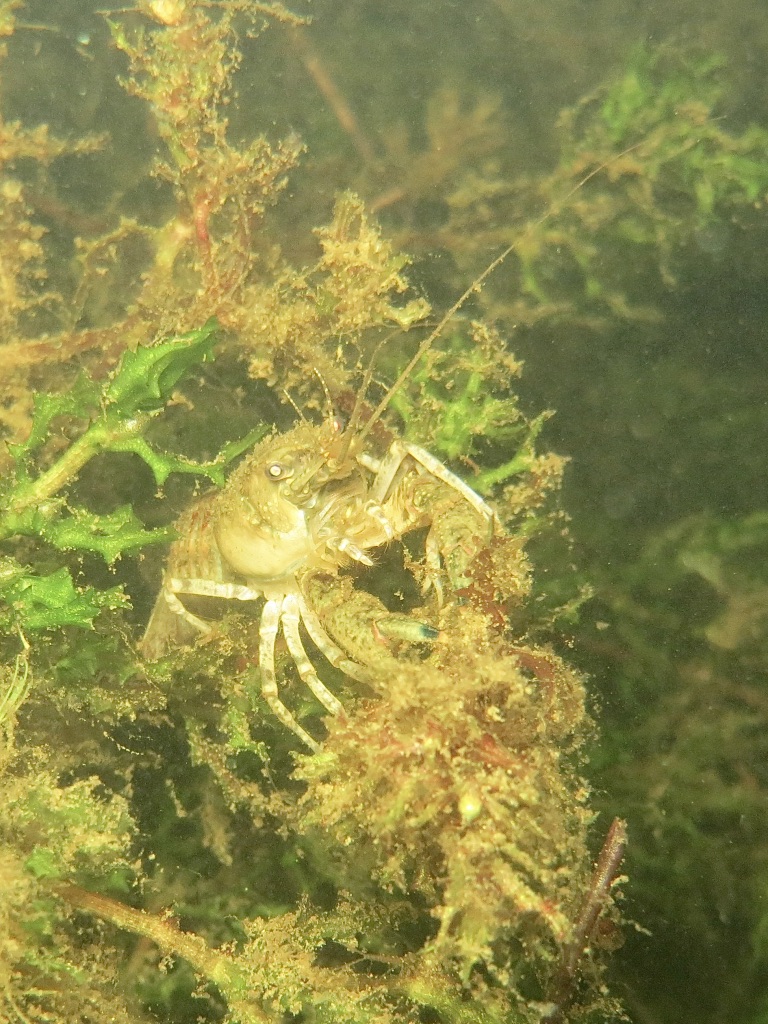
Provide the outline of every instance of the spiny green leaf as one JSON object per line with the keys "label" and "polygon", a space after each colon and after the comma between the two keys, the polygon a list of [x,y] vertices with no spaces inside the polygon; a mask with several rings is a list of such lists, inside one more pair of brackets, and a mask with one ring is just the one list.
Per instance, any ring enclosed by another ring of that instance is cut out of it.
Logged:
{"label": "spiny green leaf", "polygon": [[215,342],[216,320],[209,320],[202,328],[150,347],[140,347],[134,352],[126,352],[105,394],[108,412],[123,417],[129,417],[138,412],[161,408],[170,398],[177,383],[190,367],[200,363],[210,356]]}
{"label": "spiny green leaf", "polygon": [[218,486],[222,486],[224,482],[224,461],[219,459],[206,463],[199,463],[182,456],[159,452],[140,436],[130,436],[110,444],[110,451],[132,452],[140,457],[150,468],[158,486],[162,486],[170,474],[175,472],[205,476]]}
{"label": "spiny green leaf", "polygon": [[266,436],[268,429],[266,425],[262,424],[254,428],[246,435],[241,439],[228,442],[221,451],[218,457],[217,461],[226,466],[234,459],[260,441]]}
{"label": "spiny green leaf", "polygon": [[[160,485],[173,471],[205,474],[220,485],[223,481],[222,459],[200,466],[183,457],[169,456],[156,452],[143,438],[143,432],[150,418],[161,411],[181,377],[193,366],[210,356],[213,348],[216,323],[212,319],[203,328],[153,346],[126,353],[110,382],[103,391],[85,376],[65,395],[45,395],[38,398],[32,433],[25,443],[13,448],[17,469],[0,489],[7,495],[7,513],[0,512],[0,536],[34,532],[25,528],[25,520],[33,511],[45,509],[45,519],[52,519],[59,511],[50,500],[72,481],[93,457],[102,451],[133,451],[146,461]],[[36,476],[31,473],[26,457],[49,437],[52,418],[64,414],[90,420],[90,425],[48,469]]]}
{"label": "spiny green leaf", "polygon": [[55,417],[65,415],[86,419],[99,407],[100,388],[89,378],[82,373],[66,391],[59,394],[39,394],[34,397],[34,413],[32,431],[25,442],[8,446],[12,455],[17,461],[24,458],[43,444],[49,435],[50,424]]}
{"label": "spiny green leaf", "polygon": [[17,615],[20,627],[26,632],[46,630],[64,626],[76,626],[82,628],[91,628],[94,618],[102,608],[118,608],[127,606],[127,599],[119,587],[98,591],[91,587],[81,588],[76,587],[67,569],[62,568],[47,576],[36,576],[26,570],[21,577],[16,577],[5,590],[5,597]]}
{"label": "spiny green leaf", "polygon": [[44,538],[60,550],[86,550],[98,552],[111,565],[122,553],[156,543],[164,543],[174,538],[172,529],[147,530],[134,514],[130,505],[124,505],[109,513],[98,515],[82,508],[71,509],[68,516],[46,524],[43,531]]}
{"label": "spiny green leaf", "polygon": [[215,460],[203,464],[179,455],[174,455],[158,451],[141,437],[131,437],[112,443],[110,447],[112,451],[133,452],[143,459],[152,471],[158,486],[162,486],[171,473],[181,473],[205,476],[218,486],[223,486],[225,479],[225,468],[231,461],[264,437],[267,429],[264,425],[260,425],[249,432],[245,437],[227,444]]}

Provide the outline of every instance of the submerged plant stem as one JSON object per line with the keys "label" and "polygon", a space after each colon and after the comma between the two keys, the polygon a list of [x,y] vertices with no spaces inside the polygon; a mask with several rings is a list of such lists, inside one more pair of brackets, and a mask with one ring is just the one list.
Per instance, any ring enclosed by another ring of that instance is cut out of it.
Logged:
{"label": "submerged plant stem", "polygon": [[[230,958],[210,948],[201,937],[182,931],[172,921],[128,906],[116,900],[69,883],[59,883],[52,888],[58,896],[76,908],[113,924],[119,928],[151,940],[167,956],[179,956],[186,960],[198,974],[218,987],[233,1007],[241,1002],[249,986],[245,975]],[[270,1018],[264,1011],[257,1008],[248,1000],[247,1014],[241,1019],[268,1022]]]}
{"label": "submerged plant stem", "polygon": [[542,1017],[542,1024],[557,1024],[564,1019],[565,1012],[572,998],[574,988],[578,980],[580,962],[600,916],[610,900],[611,889],[617,878],[627,845],[627,826],[625,821],[615,817],[610,827],[600,852],[590,883],[589,889],[573,929],[573,935],[562,951],[560,967],[555,979],[555,995],[551,1009]]}

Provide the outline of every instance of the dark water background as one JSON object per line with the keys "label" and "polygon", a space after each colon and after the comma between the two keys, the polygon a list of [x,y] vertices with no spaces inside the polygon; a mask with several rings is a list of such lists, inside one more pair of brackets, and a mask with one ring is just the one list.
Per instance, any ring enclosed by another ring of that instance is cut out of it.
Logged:
{"label": "dark water background", "polygon": [[[521,390],[529,409],[555,408],[544,441],[570,459],[562,503],[572,518],[572,562],[597,595],[570,628],[572,659],[590,671],[603,737],[590,762],[603,822],[618,813],[630,823],[627,914],[644,930],[627,929],[627,944],[615,957],[614,983],[637,1024],[768,1021],[768,770],[765,759],[768,592],[768,479],[768,348],[766,344],[768,219],[762,194],[747,216],[716,215],[672,261],[673,276],[642,278],[631,244],[603,254],[629,292],[641,292],[653,318],[564,316],[504,325],[513,349],[526,363]],[[311,226],[327,221],[337,191],[354,188],[376,209],[385,229],[414,259],[411,277],[438,307],[447,305],[499,247],[472,253],[464,265],[445,239],[452,195],[474,168],[506,181],[542,178],[559,163],[562,141],[557,114],[623,73],[639,48],[723,55],[724,93],[716,114],[724,132],[738,134],[754,123],[768,129],[768,8],[762,0],[670,0],[657,4],[623,0],[315,0],[305,38],[357,119],[358,136],[346,131],[307,67],[307,57],[281,28],[246,42],[230,127],[235,135],[299,133],[308,150],[278,214],[284,250],[294,261],[310,260]],[[65,138],[108,130],[112,143],[86,163],[63,160],[54,168],[59,199],[83,216],[98,217],[119,196],[123,210],[149,216],[165,202],[161,189],[146,179],[147,165],[157,146],[140,103],[124,95],[115,78],[126,70],[93,3],[41,0],[26,5],[6,63],[2,101],[8,118],[47,123]],[[445,175],[410,198],[391,200],[402,182],[397,171],[430,148],[430,127],[453,96],[467,120],[480,102],[493,102],[494,137],[481,154],[469,143]],[[51,220],[51,245],[67,246]],[[541,215],[535,202],[520,217]]]}

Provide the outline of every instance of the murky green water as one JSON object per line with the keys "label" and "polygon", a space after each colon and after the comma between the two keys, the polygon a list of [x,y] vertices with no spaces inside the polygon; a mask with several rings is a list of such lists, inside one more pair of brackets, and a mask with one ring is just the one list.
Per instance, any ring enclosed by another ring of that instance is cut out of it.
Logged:
{"label": "murky green water", "polygon": [[[555,409],[542,441],[570,459],[561,502],[570,519],[570,545],[543,540],[534,552],[543,602],[566,604],[587,583],[595,593],[573,620],[561,620],[562,650],[589,673],[600,732],[586,770],[596,785],[601,827],[619,814],[629,825],[626,897],[626,944],[613,956],[612,983],[637,1024],[758,1024],[768,1018],[768,839],[767,810],[768,524],[766,356],[768,189],[759,165],[768,166],[768,11],[762,1],[638,3],[627,0],[464,0],[318,0],[309,6],[313,24],[298,34],[274,25],[260,39],[247,39],[229,114],[232,139],[298,134],[307,150],[269,220],[269,238],[295,264],[314,260],[313,226],[328,222],[337,193],[354,189],[398,248],[413,255],[409,278],[439,312],[528,224],[535,224],[528,264],[513,254],[465,311],[495,318],[526,367],[520,391],[529,410]],[[3,67],[0,92],[5,120],[45,124],[66,140],[105,131],[109,141],[88,157],[61,157],[45,176],[23,159],[13,168],[30,187],[34,220],[47,228],[49,284],[62,298],[27,313],[23,330],[32,339],[71,326],[100,328],[120,320],[137,295],[147,256],[139,238],[126,243],[116,272],[104,262],[105,287],[78,290],[76,238],[99,235],[121,216],[159,225],[174,201],[170,184],[148,176],[149,162],[161,146],[139,99],[127,96],[116,80],[128,71],[93,3],[43,0],[23,7]],[[117,573],[135,594],[138,620],[150,600],[139,570],[121,565]],[[212,415],[213,422],[230,412],[222,396]],[[246,429],[248,415],[240,405],[232,414]],[[125,481],[123,501],[134,500],[133,484]],[[219,442],[218,421],[204,426]]]}

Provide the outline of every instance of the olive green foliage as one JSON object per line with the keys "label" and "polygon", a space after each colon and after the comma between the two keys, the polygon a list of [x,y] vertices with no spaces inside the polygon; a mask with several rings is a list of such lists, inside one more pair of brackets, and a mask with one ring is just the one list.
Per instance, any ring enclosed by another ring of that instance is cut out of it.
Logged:
{"label": "olive green foliage", "polygon": [[[328,167],[319,162],[298,172],[302,142],[243,129],[233,130],[237,76],[268,26],[317,69],[303,19],[274,3],[145,0],[108,18],[113,54],[92,52],[133,99],[149,144],[124,146],[131,184],[118,180],[98,216],[64,216],[54,183],[64,161],[86,170],[107,144],[99,134],[65,141],[45,127],[0,120],[0,371],[3,381],[0,504],[0,878],[0,1017],[19,1021],[240,1022],[531,1024],[614,1019],[620,1012],[605,986],[603,946],[615,945],[619,918],[611,896],[623,845],[616,843],[602,878],[591,867],[606,828],[583,776],[591,725],[584,677],[562,660],[562,623],[585,599],[573,575],[531,557],[565,532],[551,504],[565,461],[538,448],[549,413],[526,416],[514,392],[521,369],[500,331],[475,318],[481,308],[523,324],[559,320],[579,325],[659,315],[614,256],[630,247],[641,279],[673,287],[697,236],[725,218],[747,221],[765,197],[767,133],[726,128],[716,116],[727,87],[718,59],[638,49],[625,72],[562,115],[555,169],[534,178],[509,175],[497,159],[503,106],[493,95],[467,103],[447,85],[426,104],[424,149],[392,127],[377,159],[336,96],[336,111],[367,163],[352,183],[388,218],[390,242],[363,199],[348,190],[318,209]],[[308,645],[310,660],[345,708],[332,719],[298,677],[293,658],[277,646],[280,698],[320,747],[307,753],[264,702],[258,658],[258,608],[221,609],[213,635],[151,663],[136,648],[161,578],[161,545],[188,541],[171,522],[201,488],[208,503],[230,477],[226,467],[268,431],[281,432],[297,412],[310,424],[338,409],[360,430],[380,399],[365,455],[373,463],[397,436],[426,447],[493,503],[499,520],[490,538],[451,488],[424,478],[406,496],[409,514],[433,501],[434,528],[446,554],[442,604],[420,530],[375,553],[376,564],[310,573],[300,581],[313,610],[367,681],[354,682]],[[638,819],[637,866],[650,892],[664,894],[671,861],[679,878],[673,912],[703,935],[712,935],[717,888],[731,863],[723,844],[704,827],[738,814],[758,834],[761,786],[738,802],[728,779],[745,765],[758,776],[754,742],[765,587],[747,560],[766,543],[760,514],[731,525],[698,518],[662,533],[620,581],[596,580],[628,660],[616,676],[630,710],[652,710],[628,747],[623,724],[593,756],[608,785],[630,776],[622,792]],[[434,331],[398,242],[417,251],[439,246],[454,257],[444,283],[453,300],[500,248],[510,250],[496,277],[473,288]],[[654,683],[669,636],[685,636],[680,690],[665,698]],[[705,609],[693,624],[665,597],[695,579]],[[437,189],[448,215],[426,242],[415,211]],[[707,766],[705,742],[715,714],[731,745],[715,771]],[[9,49],[19,42],[22,6],[0,2],[0,35]],[[712,904],[692,915],[703,864],[711,868]],[[57,230],[47,237],[34,206],[43,194]],[[748,920],[760,961],[765,922],[756,910]],[[671,777],[655,820],[642,803]],[[424,357],[394,392],[388,389],[416,350]],[[754,905],[765,886],[765,865],[755,851]],[[678,747],[660,779],[659,738]],[[697,653],[717,651],[704,680]],[[298,207],[282,200],[295,180]],[[676,730],[682,703],[692,725]],[[695,836],[676,861],[685,831]]]}
{"label": "olive green foliage", "polygon": [[[65,394],[36,396],[33,427],[26,441],[9,446],[15,464],[1,488],[0,538],[33,537],[61,551],[96,552],[110,565],[121,555],[153,543],[164,543],[172,536],[168,530],[147,531],[128,505],[100,515],[68,502],[61,493],[91,459],[104,452],[135,453],[147,463],[159,485],[173,472],[205,473],[215,480],[222,481],[222,463],[204,466],[155,450],[142,435],[149,419],[164,407],[181,375],[210,352],[213,339],[212,325],[188,336],[124,355],[111,381],[102,389],[84,375]],[[77,586],[65,565],[44,576],[8,557],[3,560],[0,598],[7,608],[4,625],[7,630],[18,629],[22,635],[63,626],[91,627],[100,608],[119,608],[126,601],[120,587],[104,590]],[[83,422],[86,428],[48,468],[38,469],[34,463],[63,419],[75,433]]]}
{"label": "olive green foliage", "polygon": [[[553,173],[539,178],[491,182],[477,207],[460,204],[443,231],[447,245],[459,234],[476,244],[486,233],[489,244],[515,241],[515,250],[502,276],[513,280],[515,287],[501,290],[492,282],[480,298],[485,309],[510,317],[516,324],[558,319],[594,326],[615,320],[654,320],[659,314],[647,297],[676,288],[701,258],[701,239],[724,222],[745,227],[753,223],[768,190],[768,130],[754,123],[743,129],[720,116],[728,96],[728,71],[719,57],[686,53],[671,44],[653,49],[637,47],[626,72],[561,113],[557,135],[561,155]],[[627,246],[632,248],[633,276],[625,273]],[[528,223],[519,224],[519,208],[531,211]],[[513,227],[498,230],[498,220]]]}
{"label": "olive green foliage", "polygon": [[[311,1021],[400,1023],[428,1014],[447,1021],[530,1022],[611,1012],[583,906],[610,913],[610,890],[592,888],[587,833],[592,820],[579,754],[590,729],[583,680],[553,653],[504,635],[505,614],[527,603],[532,574],[523,536],[546,524],[545,499],[559,479],[560,460],[533,449],[543,419],[528,422],[506,390],[519,369],[499,334],[478,322],[467,335],[456,325],[435,356],[439,383],[416,371],[378,432],[402,431],[453,464],[475,457],[485,465],[479,488],[505,484],[493,541],[463,496],[435,478],[421,481],[407,501],[431,512],[455,600],[418,595],[430,572],[419,536],[394,544],[391,567],[302,576],[302,587],[333,638],[367,671],[364,686],[332,675],[346,715],[334,729],[281,649],[277,667],[285,706],[324,744],[311,757],[267,707],[254,646],[259,612],[226,616],[211,640],[149,664],[137,655],[133,602],[150,553],[178,538],[153,487],[190,501],[184,475],[222,487],[228,463],[287,415],[277,408],[289,388],[307,412],[349,402],[349,389],[375,390],[408,359],[409,340],[399,348],[384,332],[413,330],[430,309],[408,286],[407,259],[386,241],[360,199],[346,192],[315,235],[320,251],[310,268],[296,270],[265,240],[266,218],[301,150],[298,141],[235,140],[224,116],[240,58],[237,33],[273,19],[295,28],[301,21],[278,6],[150,0],[109,20],[112,43],[128,58],[126,89],[141,102],[164,148],[148,170],[171,188],[146,221],[118,210],[96,228],[75,236],[77,284],[59,275],[27,195],[24,160],[46,167],[99,150],[103,138],[70,144],[16,123],[0,134],[0,184],[10,199],[0,257],[5,300],[0,363],[6,367],[4,476],[0,494],[0,612],[3,823],[0,836],[4,897],[0,907],[0,1007],[24,1021],[73,1020],[84,1006],[93,1020],[196,1019],[200,1011],[243,1024],[300,1014]],[[209,410],[213,354],[230,414],[242,394],[268,396],[263,412],[219,422]],[[108,293],[136,260],[144,269],[122,313]],[[372,459],[386,451],[387,437],[371,440]],[[426,343],[440,342],[447,320]],[[485,380],[493,392],[477,403]]]}
{"label": "olive green foliage", "polygon": [[[263,1021],[280,1012],[304,1009],[311,997],[316,1020],[396,1020],[398,999],[439,1006],[447,1019],[462,1019],[470,974],[497,948],[489,967],[501,988],[471,1011],[489,1020],[506,1020],[513,991],[521,1021],[531,1019],[524,990],[540,991],[531,951],[538,942],[546,961],[557,962],[557,948],[568,940],[585,876],[584,828],[590,819],[578,778],[562,771],[560,761],[570,747],[578,747],[585,727],[583,683],[552,656],[541,670],[532,651],[532,667],[548,684],[532,703],[529,681],[519,668],[514,688],[509,683],[515,664],[502,644],[449,681],[449,663],[460,664],[466,646],[488,631],[485,614],[459,616],[445,628],[457,636],[455,650],[440,656],[429,688],[416,687],[403,664],[402,686],[367,704],[345,726],[346,758],[373,751],[368,728],[399,762],[408,743],[418,748],[418,735],[408,740],[404,722],[423,722],[414,693],[445,718],[445,736],[432,729],[429,758],[408,758],[415,773],[410,805],[430,775],[427,792],[441,793],[441,814],[428,806],[420,813],[433,820],[432,836],[397,809],[408,790],[399,785],[356,827],[385,829],[409,863],[395,868],[389,856],[377,867],[342,866],[317,824],[278,790],[269,798],[220,759],[243,751],[273,762],[264,740],[251,739],[233,693],[224,699],[221,752],[214,754],[191,704],[184,712],[195,759],[211,768],[232,808],[242,805],[290,824],[313,835],[311,845],[336,861],[321,873],[340,887],[338,905],[330,912],[315,908],[279,914],[279,930],[258,918],[242,920],[238,929],[247,941],[216,948],[116,899],[134,879],[127,846],[137,830],[129,800],[92,776],[64,783],[53,769],[39,770],[44,751],[13,740],[13,723],[28,692],[30,667],[55,688],[52,696],[66,714],[67,642],[62,627],[91,628],[100,608],[118,609],[126,601],[120,589],[76,585],[66,567],[42,576],[8,558],[4,562],[6,644],[17,634],[25,648],[4,681],[6,843],[12,880],[8,914],[20,914],[29,932],[56,927],[55,898],[152,940],[165,955],[181,956],[225,998],[232,1021]],[[225,460],[202,466],[156,450],[140,435],[191,366],[212,354],[213,326],[126,355],[101,389],[83,378],[69,395],[39,397],[30,437],[12,450],[17,470],[7,490],[3,523],[9,547],[24,535],[63,551],[95,551],[107,561],[168,537],[168,530],[144,530],[130,511],[95,515],[58,498],[90,460],[111,452],[130,452],[146,460],[159,484],[173,471],[205,473],[216,480]],[[14,965],[3,998],[29,1015],[65,1014],[71,983],[88,985],[68,947],[18,949],[7,939],[4,952]],[[412,948],[404,972],[358,991],[353,975],[340,974],[343,958],[327,978],[314,959],[328,940],[377,959],[405,943]],[[331,768],[337,736],[333,732],[322,755],[306,759],[304,804],[331,807],[348,801],[338,768]],[[44,472],[34,467],[62,418],[74,429],[88,410],[91,420]],[[373,774],[391,771],[383,754],[351,774],[357,783],[381,789]],[[37,653],[37,633],[58,631],[59,662]],[[431,928],[420,896],[443,921],[439,937],[415,955]],[[226,865],[233,864],[232,839],[221,834],[216,855]],[[191,654],[185,671],[211,671],[210,659]],[[93,646],[116,674],[119,662],[107,643]],[[47,975],[46,986],[19,990],[34,969]],[[510,789],[508,770],[518,756],[526,774]],[[383,701],[406,718],[387,726],[381,715]],[[21,912],[21,901],[44,899],[40,916]],[[51,996],[45,987],[62,975],[73,975],[62,991]],[[78,743],[57,755],[74,772]],[[513,734],[493,736],[492,720],[514,724]],[[515,919],[525,928],[527,954],[521,961]],[[525,596],[528,568],[522,564],[516,600]],[[360,920],[370,914],[370,936],[359,936]],[[32,725],[46,705],[32,699]],[[552,737],[542,744],[542,726],[551,719]],[[497,829],[509,832],[507,847],[499,848]],[[439,698],[447,684],[454,695],[453,705]],[[388,679],[399,661],[392,655],[385,663]],[[533,811],[525,826],[518,813],[521,805]],[[548,802],[543,806],[537,793],[544,778]],[[548,822],[549,846],[543,847],[542,822]],[[359,599],[353,591],[345,603],[346,613]],[[340,889],[358,890],[345,904]],[[500,569],[497,582],[490,592],[504,591]],[[133,714],[142,705],[140,693],[133,698]],[[466,852],[453,849],[462,833]],[[87,697],[94,714],[99,697]],[[361,800],[355,795],[346,816]]]}
{"label": "olive green foliage", "polygon": [[[428,364],[414,373],[407,387],[395,395],[391,405],[401,416],[406,437],[429,438],[431,449],[450,462],[470,458],[481,464],[494,463],[492,467],[479,469],[473,478],[473,487],[481,494],[490,493],[493,488],[532,468],[535,460],[535,441],[549,415],[545,412],[529,422],[511,397],[514,380],[520,375],[522,365],[510,354],[500,353],[499,337],[486,324],[474,323],[470,341],[457,334],[451,337],[448,344],[431,353]],[[501,461],[510,450],[516,454],[510,459]]]}
{"label": "olive green foliage", "polygon": [[[606,693],[604,736],[592,757],[608,806],[625,808],[637,830],[630,845],[634,918],[653,932],[632,937],[626,963],[638,1018],[665,1020],[764,1020],[764,932],[765,666],[764,487],[765,428],[763,375],[765,210],[768,187],[768,138],[762,109],[746,109],[733,91],[734,72],[716,54],[684,50],[676,42],[635,49],[627,68],[560,115],[557,166],[550,175],[509,182],[494,169],[469,203],[470,189],[455,187],[446,221],[435,234],[462,266],[478,267],[475,246],[484,236],[488,246],[518,240],[513,255],[478,298],[484,308],[531,329],[528,347],[539,394],[583,415],[581,449],[567,427],[561,443],[574,450],[581,493],[570,491],[596,600],[575,632]],[[473,413],[465,420],[474,458],[501,425],[485,418],[493,409],[493,388],[474,391],[471,369],[462,351],[463,371],[441,383],[439,360],[423,376],[427,396],[448,392]],[[449,417],[435,429],[435,439],[447,453],[457,430]],[[563,581],[549,572],[538,601],[551,600]],[[398,398],[406,416],[429,421],[428,409]],[[641,509],[621,514],[624,493]],[[472,422],[488,423],[487,434],[472,435]],[[685,972],[679,973],[681,940],[686,943]],[[554,343],[567,353],[549,363]],[[522,208],[531,218],[518,229]],[[560,320],[554,339],[546,328]],[[673,307],[679,319],[664,322]],[[691,518],[691,509],[713,509]]]}

